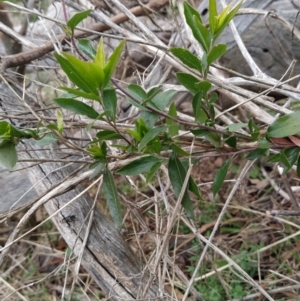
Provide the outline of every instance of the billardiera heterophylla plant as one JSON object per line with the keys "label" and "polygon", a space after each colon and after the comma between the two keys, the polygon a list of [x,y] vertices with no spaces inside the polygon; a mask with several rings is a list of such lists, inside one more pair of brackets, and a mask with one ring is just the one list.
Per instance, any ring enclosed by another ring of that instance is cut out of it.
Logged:
{"label": "billardiera heterophylla plant", "polygon": [[[161,165],[167,163],[170,180],[177,198],[181,193],[188,168],[190,154],[183,150],[179,135],[181,120],[178,119],[176,107],[172,100],[176,92],[172,90],[165,91],[162,86],[154,87],[146,91],[141,85],[131,84],[125,89],[121,88],[112,77],[119,61],[126,41],[121,42],[107,59],[102,38],[95,50],[91,41],[83,39],[78,41],[75,47],[80,54],[79,57],[65,52],[55,54],[56,59],[74,87],[64,86],[60,88],[67,93],[53,100],[58,106],[79,115],[85,115],[92,120],[85,130],[89,131],[98,119],[107,123],[111,129],[98,131],[84,151],[94,159],[90,166],[93,170],[92,178],[103,173],[103,192],[111,214],[117,226],[120,227],[122,222],[122,212],[117,190],[112,172],[108,169],[108,163],[117,158],[110,155],[108,143],[131,158],[130,162],[115,172],[121,175],[132,176],[145,173],[147,182],[152,181],[154,176],[160,169]],[[209,0],[209,22],[205,25],[197,10],[184,1],[184,15],[194,37],[203,51],[203,56],[199,58],[188,50],[181,48],[171,48],[170,53],[194,72],[188,73],[177,72],[177,79],[193,96],[192,105],[195,122],[190,132],[197,137],[204,139],[213,147],[219,150],[226,144],[234,151],[239,139],[258,142],[258,147],[247,155],[249,160],[268,155],[271,143],[289,139],[293,147],[286,148],[269,158],[269,162],[282,162],[287,172],[297,161],[298,175],[300,175],[299,144],[295,135],[300,127],[300,121],[297,112],[277,119],[263,134],[251,118],[248,123],[232,124],[222,131],[216,129],[215,112],[214,105],[218,98],[217,94],[211,91],[212,85],[208,79],[209,67],[226,52],[226,44],[217,44],[217,39],[224,29],[236,14],[242,2],[234,6],[228,6],[218,14],[215,0]],[[39,123],[36,129],[19,129],[6,121],[0,122],[0,164],[12,170],[17,161],[16,146],[21,139],[33,138],[40,141],[40,145],[58,140],[65,131],[64,119],[61,110],[56,110],[56,123],[43,125]],[[121,89],[131,104],[139,109],[140,113],[132,129],[122,130],[116,125],[118,100],[116,89]],[[182,199],[182,204],[188,217],[193,218],[193,204],[189,194],[191,191],[200,201],[202,198],[195,182],[191,176]],[[218,193],[225,179],[231,160],[227,160],[216,174],[212,189],[214,194]],[[65,30],[72,35],[78,23],[88,16],[89,10],[74,15],[67,23]],[[98,103],[103,108],[98,111],[91,105],[81,100],[83,99]],[[238,131],[242,128],[248,129],[249,135],[243,135]],[[167,108],[168,114],[163,113]]]}

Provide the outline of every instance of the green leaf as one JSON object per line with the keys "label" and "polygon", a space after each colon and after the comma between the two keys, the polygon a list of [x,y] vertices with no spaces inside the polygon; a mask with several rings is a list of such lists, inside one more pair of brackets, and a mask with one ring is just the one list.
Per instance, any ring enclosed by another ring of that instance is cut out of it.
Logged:
{"label": "green leaf", "polygon": [[268,149],[266,149],[258,148],[254,150],[249,153],[246,158],[248,160],[254,160],[258,158],[260,158],[268,153]]}
{"label": "green leaf", "polygon": [[6,121],[1,121],[0,124],[0,138],[4,139],[17,138],[30,138],[32,135],[30,133],[26,133],[26,131],[21,130]]}
{"label": "green leaf", "polygon": [[82,21],[88,17],[88,16],[92,11],[92,9],[88,9],[90,10],[87,10],[74,14],[71,18],[67,23],[68,27],[71,28],[72,32],[73,33],[76,26]]}
{"label": "green leaf", "polygon": [[231,136],[227,138],[223,137],[225,138],[224,141],[225,143],[231,147],[236,148],[237,142],[237,141],[236,137],[232,136]]}
{"label": "green leaf", "polygon": [[259,148],[265,149],[269,149],[270,146],[268,141],[266,140],[268,139],[262,138],[258,140]]}
{"label": "green leaf", "polygon": [[[200,44],[205,52],[208,53],[209,50],[211,46],[211,35],[208,29],[200,22],[196,16],[194,16],[194,22],[195,26],[193,26],[192,31],[195,38]],[[203,65],[202,68],[203,70]]]}
{"label": "green leaf", "polygon": [[80,101],[68,98],[58,98],[54,100],[59,106],[63,108],[71,111],[77,114],[84,115],[92,119],[96,119],[99,115],[97,111],[90,106]]}
{"label": "green leaf", "polygon": [[103,37],[101,37],[97,48],[96,55],[94,59],[94,61],[98,66],[104,70],[105,66],[105,53],[104,48]]}
{"label": "green leaf", "polygon": [[9,170],[13,170],[13,167],[16,165],[18,158],[16,150],[14,143],[8,141],[3,143],[2,143],[0,147],[0,165]]}
{"label": "green leaf", "polygon": [[149,99],[148,106],[153,107],[154,107],[159,110],[162,111],[167,107],[169,103],[176,93],[176,91],[171,89],[172,90],[167,90],[157,94],[152,97],[150,101]]}
{"label": "green leaf", "polygon": [[276,154],[270,157],[267,161],[268,162],[275,163],[276,162],[280,162],[281,161],[280,157],[280,153],[279,153],[277,154]]}
{"label": "green leaf", "polygon": [[191,6],[187,1],[184,1],[184,13],[186,20],[187,23],[191,29],[194,27],[195,27],[194,19],[194,15],[196,19],[197,18],[200,23],[203,23],[200,15],[198,11]]}
{"label": "green leaf", "polygon": [[93,46],[93,42],[91,40],[85,39],[81,39],[77,41],[77,45],[78,49],[88,57],[93,60],[95,60],[94,59],[96,55],[96,51]]}
{"label": "green leaf", "polygon": [[177,80],[188,90],[193,94],[196,94],[199,90],[196,85],[196,84],[200,82],[200,80],[193,76],[193,75],[185,73],[177,72],[179,73],[176,73]]}
{"label": "green leaf", "polygon": [[[183,184],[186,176],[186,170],[183,165],[174,152],[172,152],[172,153],[169,160],[168,169],[169,177],[174,190],[175,195],[178,197],[182,189]],[[183,197],[182,201],[182,205],[188,217],[193,218],[193,204],[186,190]]]}
{"label": "green leaf", "polygon": [[94,169],[93,173],[90,175],[89,180],[91,180],[97,176],[102,172],[105,165],[103,164],[105,164],[105,160],[101,160],[101,159],[93,163],[89,166],[90,169]]}
{"label": "green leaf", "polygon": [[[89,93],[93,92],[92,93],[97,95],[98,92],[94,85],[89,81],[90,77],[87,73],[86,69],[87,69],[85,65],[82,69],[82,63],[86,64],[87,63],[83,62],[76,58],[72,60],[70,59],[71,55],[67,55],[67,59],[61,55],[57,54],[54,54],[58,62],[63,70],[71,81],[78,87],[84,91]],[[65,52],[64,56],[66,56]]]}
{"label": "green leaf", "polygon": [[218,171],[216,174],[212,187],[212,189],[214,196],[218,193],[221,188],[226,176],[229,166],[231,162],[231,161],[229,158],[222,166]]}
{"label": "green leaf", "polygon": [[60,110],[56,110],[56,114],[57,124],[58,131],[61,135],[62,133],[64,128],[64,124],[62,112]]}
{"label": "green leaf", "polygon": [[199,191],[198,187],[193,178],[190,175],[189,184],[189,191],[190,191],[200,200],[204,201],[204,200],[201,195]]}
{"label": "green leaf", "polygon": [[147,94],[144,89],[140,86],[135,84],[130,84],[127,88],[127,92],[133,96],[135,98],[141,102],[142,102],[147,98]]}
{"label": "green leaf", "polygon": [[162,160],[156,157],[152,156],[147,156],[137,159],[122,167],[118,170],[116,172],[117,174],[126,175],[130,176],[137,175],[144,173],[149,172],[153,166],[159,162],[161,165],[162,161]]}
{"label": "green leaf", "polygon": [[157,120],[159,119],[160,115],[156,113],[148,111],[143,110],[140,114],[140,116],[144,121],[147,127],[149,128],[153,128]]}
{"label": "green leaf", "polygon": [[115,49],[114,51],[109,58],[107,64],[105,65],[104,72],[105,75],[104,80],[104,87],[107,85],[111,78],[116,68],[122,52],[126,41],[124,39]]}
{"label": "green leaf", "polygon": [[233,123],[235,124],[231,124],[226,127],[228,131],[233,132],[237,131],[242,128],[246,127],[249,125],[246,123]]}
{"label": "green leaf", "polygon": [[210,82],[206,81],[199,81],[199,82],[195,84],[195,85],[198,90],[198,91],[202,91],[204,96],[205,95],[206,95],[209,90],[212,86],[212,84]]}
{"label": "green leaf", "polygon": [[157,137],[160,133],[165,132],[168,127],[169,126],[158,126],[150,130],[145,134],[140,143],[138,147],[138,152],[142,152],[140,151],[152,140]]}
{"label": "green leaf", "polygon": [[103,106],[106,111],[108,116],[110,117],[113,122],[115,122],[116,118],[117,99],[116,91],[113,89],[104,89],[103,94]]}
{"label": "green leaf", "polygon": [[173,143],[171,146],[171,148],[173,151],[175,153],[181,156],[187,156],[191,155],[189,153],[185,151],[176,144]]}
{"label": "green leaf", "polygon": [[112,140],[124,138],[120,134],[114,131],[110,130],[105,130],[98,132],[96,135],[99,140]]}
{"label": "green leaf", "polygon": [[160,84],[159,86],[153,87],[147,92],[147,96],[145,100],[143,102],[144,104],[151,100],[157,95],[161,92],[162,88],[162,87]]}
{"label": "green leaf", "polygon": [[41,139],[36,141],[37,146],[42,147],[43,147],[52,143],[58,142],[57,141],[57,137],[52,133],[48,133]]}
{"label": "green leaf", "polygon": [[150,169],[146,177],[146,183],[149,183],[153,177],[157,172],[161,166],[162,165],[162,161],[158,161],[160,162],[155,163]]}
{"label": "green leaf", "polygon": [[218,15],[217,9],[216,0],[209,0],[209,22],[210,28],[212,33],[214,33],[216,28],[217,28],[218,24],[218,19],[216,18]]}
{"label": "green leaf", "polygon": [[173,55],[177,57],[182,63],[189,67],[198,70],[201,74],[202,72],[202,66],[200,60],[194,55],[189,51],[185,49],[181,48],[171,48],[170,51]]}
{"label": "green leaf", "polygon": [[227,7],[226,6],[217,18],[218,20],[217,27],[214,32],[213,38],[214,42],[221,33],[222,33],[225,28],[233,18],[236,14],[240,7],[243,1],[240,1],[237,5],[233,7],[233,9],[229,11],[230,7],[230,3]]}
{"label": "green leaf", "polygon": [[274,138],[280,138],[287,137],[293,135],[294,135],[300,132],[300,123],[299,112],[296,112],[283,116],[279,118],[268,127],[267,132],[269,137]]}
{"label": "green leaf", "polygon": [[98,159],[102,160],[106,159],[106,155],[107,151],[106,148],[106,144],[104,140],[100,145],[100,146],[94,142],[93,143],[87,150],[93,158],[98,160]]}
{"label": "green leaf", "polygon": [[284,165],[290,169],[291,167],[291,166],[284,152],[282,150],[280,153],[281,164],[282,162]]}
{"label": "green leaf", "polygon": [[122,224],[122,211],[121,206],[116,187],[113,177],[107,166],[106,166],[104,170],[103,181],[103,188],[104,196],[106,200],[110,213],[117,227],[120,228]]}
{"label": "green leaf", "polygon": [[197,122],[201,122],[203,120],[200,120],[200,109],[203,108],[204,104],[203,99],[203,91],[198,91],[194,96],[192,102],[193,112],[195,117],[195,121]]}
{"label": "green leaf", "polygon": [[300,157],[298,157],[297,166],[296,173],[297,171],[297,176],[300,177]]}
{"label": "green leaf", "polygon": [[[173,137],[178,135],[179,133],[179,127],[178,123],[170,119],[166,119],[166,124],[169,126],[168,131],[170,137]],[[169,110],[168,115],[176,119],[177,117],[177,112],[175,103],[173,102],[170,106]]]}
{"label": "green leaf", "polygon": [[78,97],[82,97],[86,99],[88,99],[95,100],[100,102],[101,100],[98,94],[84,92],[84,91],[77,89],[75,89],[67,87],[59,87],[62,89],[74,95],[75,96],[70,97],[63,97],[67,94],[63,94],[65,95],[60,97],[65,98],[71,98]]}
{"label": "green leaf", "polygon": [[227,45],[223,44],[217,44],[219,45],[215,45],[209,52],[207,58],[207,64],[209,65],[211,64],[218,59],[223,55],[226,53],[227,49]]}
{"label": "green leaf", "polygon": [[190,130],[192,134],[198,137],[200,137],[207,136],[210,132],[210,131],[203,129],[192,129]]}

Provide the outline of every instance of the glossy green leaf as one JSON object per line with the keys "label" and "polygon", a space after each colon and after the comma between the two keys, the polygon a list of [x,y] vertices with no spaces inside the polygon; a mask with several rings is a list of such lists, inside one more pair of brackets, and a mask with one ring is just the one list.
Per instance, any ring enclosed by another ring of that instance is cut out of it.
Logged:
{"label": "glossy green leaf", "polygon": [[105,53],[104,48],[103,37],[101,37],[97,48],[96,55],[94,59],[94,61],[98,66],[104,70],[105,66]]}
{"label": "glossy green leaf", "polygon": [[150,169],[146,177],[146,183],[149,183],[152,179],[153,177],[157,172],[160,168],[162,164],[162,161],[158,161],[160,162],[155,163]]}
{"label": "glossy green leaf", "polygon": [[217,44],[219,45],[215,45],[209,52],[207,58],[207,64],[209,65],[216,61],[218,59],[223,55],[226,53],[227,49],[227,45],[223,44]]}
{"label": "glossy green leaf", "polygon": [[93,42],[91,40],[85,39],[81,39],[77,41],[77,48],[85,55],[89,58],[93,60],[94,60],[96,54],[96,50],[95,49],[93,46]]}
{"label": "glossy green leaf", "polygon": [[198,137],[202,137],[207,135],[211,132],[210,131],[203,129],[192,129],[190,130],[192,134]]}
{"label": "glossy green leaf", "polygon": [[110,57],[109,58],[105,66],[104,71],[105,76],[104,81],[104,87],[107,85],[111,78],[116,68],[123,50],[124,46],[126,41],[124,39],[114,50]]}
{"label": "glossy green leaf", "polygon": [[97,94],[92,93],[88,93],[78,89],[75,89],[67,87],[59,87],[62,89],[68,92],[73,95],[70,97],[65,97],[65,95],[61,96],[61,98],[67,98],[82,97],[86,99],[88,99],[95,100],[100,102],[101,100],[97,92]]}
{"label": "glossy green leaf", "polygon": [[162,160],[156,157],[152,156],[146,156],[141,158],[140,158],[133,161],[117,170],[116,174],[126,175],[130,176],[142,174],[150,171],[153,166],[159,162],[161,164]]}
{"label": "glossy green leaf", "polygon": [[154,107],[159,110],[162,111],[168,106],[170,102],[173,98],[176,93],[176,91],[171,89],[161,92],[160,92],[153,96],[149,102],[147,103],[149,107]]}
{"label": "glossy green leaf", "polygon": [[258,148],[250,152],[249,153],[246,158],[248,160],[254,160],[260,158],[264,156],[268,153],[268,149],[267,149]]}
{"label": "glossy green leaf", "polygon": [[86,92],[92,92],[97,95],[97,91],[94,89],[92,89],[90,84],[86,79],[83,72],[77,70],[74,65],[61,55],[57,54],[54,54],[57,60],[61,67],[68,77],[75,85],[81,89]]}
{"label": "glossy green leaf", "polygon": [[89,180],[92,180],[93,179],[100,174],[101,174],[104,168],[105,164],[105,160],[97,160],[96,162],[92,163],[89,167],[90,169],[94,169],[92,174],[90,175]]}
{"label": "glossy green leaf", "polygon": [[200,109],[204,106],[203,97],[203,91],[198,91],[194,96],[192,102],[193,111],[196,123],[197,122],[201,122],[200,117]]}
{"label": "glossy green leaf", "polygon": [[203,23],[200,15],[198,11],[194,8],[186,1],[184,1],[184,12],[185,18],[187,23],[191,29],[194,27],[195,27],[194,19],[194,15],[195,17],[201,23]]}
{"label": "glossy green leaf", "polygon": [[106,149],[106,144],[104,140],[100,145],[100,147],[98,143],[95,143],[91,144],[91,146],[86,149],[94,159],[98,160],[98,159],[102,160],[106,159],[106,154],[107,150]]}
{"label": "glossy green leaf", "polygon": [[281,158],[280,160],[280,153],[279,153],[277,154],[276,154],[270,157],[270,158],[266,161],[271,163],[280,162]]}
{"label": "glossy green leaf", "polygon": [[208,29],[194,16],[194,21],[195,25],[192,29],[193,34],[195,38],[203,48],[207,54],[211,46],[211,35]]}
{"label": "glossy green leaf", "polygon": [[103,190],[105,199],[109,209],[110,213],[117,227],[120,228],[122,224],[122,211],[120,202],[115,183],[112,175],[108,168],[107,169],[107,165],[104,170],[103,181]]}
{"label": "glossy green leaf", "polygon": [[196,83],[195,84],[196,88],[204,94],[202,95],[206,95],[209,90],[212,86],[212,84],[210,82],[206,81],[200,81]]}
{"label": "glossy green leaf", "polygon": [[135,84],[130,84],[127,88],[127,92],[130,94],[135,98],[141,102],[142,102],[147,98],[147,94],[145,90],[140,86]]}
{"label": "glossy green leaf", "polygon": [[221,167],[217,172],[212,186],[212,190],[214,195],[215,195],[218,193],[222,186],[227,174],[228,169],[230,165],[231,161],[229,158]]}
{"label": "glossy green leaf", "polygon": [[201,195],[199,189],[197,185],[192,177],[193,176],[190,176],[189,183],[188,188],[189,186],[189,191],[190,191],[200,200],[204,201],[204,200]]}
{"label": "glossy green leaf", "polygon": [[268,141],[266,141],[268,140],[264,138],[260,138],[258,141],[259,148],[265,149],[269,149],[270,146]]}
{"label": "glossy green leaf", "polygon": [[[172,153],[169,160],[168,169],[169,177],[174,190],[174,192],[177,197],[179,196],[183,186],[186,175],[186,170],[183,165],[174,152],[172,152]],[[193,204],[188,194],[186,188],[182,201],[182,205],[188,217],[193,218]]]}
{"label": "glossy green leaf", "polygon": [[210,28],[212,33],[214,33],[218,25],[218,21],[217,16],[218,16],[216,0],[209,0],[209,9],[208,7],[209,14],[209,22]]}
{"label": "glossy green leaf", "polygon": [[92,9],[88,9],[90,10],[87,10],[80,12],[77,13],[72,16],[67,23],[68,27],[71,28],[72,32],[73,33],[76,26],[82,21],[88,17],[88,16],[92,11]]}
{"label": "glossy green leaf", "polygon": [[31,134],[19,129],[8,122],[6,121],[1,121],[0,124],[0,138],[4,139],[17,138],[30,138],[31,136]]}
{"label": "glossy green leaf", "polygon": [[13,170],[13,169],[17,162],[18,158],[15,145],[12,142],[8,141],[7,142],[3,142],[0,147],[0,165],[9,170]]}
{"label": "glossy green leaf", "polygon": [[217,18],[218,18],[218,25],[216,29],[215,30],[213,37],[214,41],[216,40],[218,36],[222,33],[225,28],[234,17],[239,9],[243,1],[241,1],[229,11],[230,7],[231,9],[230,4],[226,7],[223,10]]}
{"label": "glossy green leaf", "polygon": [[151,100],[162,91],[162,87],[160,84],[159,86],[153,87],[147,91],[147,96],[145,100],[144,99],[143,103],[146,103]]}
{"label": "glossy green leaf", "polygon": [[296,173],[297,171],[297,175],[300,179],[300,157],[298,157],[297,164],[297,166]]}
{"label": "glossy green leaf", "polygon": [[56,114],[57,124],[58,131],[61,135],[62,133],[64,128],[64,124],[62,112],[60,110],[56,110]]}
{"label": "glossy green leaf", "polygon": [[103,106],[107,113],[107,114],[111,119],[111,120],[115,122],[116,118],[117,99],[116,91],[113,89],[104,89],[103,94]]}
{"label": "glossy green leaf", "polygon": [[202,72],[202,66],[200,61],[197,56],[194,55],[189,51],[185,49],[181,48],[171,48],[170,51],[173,55],[177,57],[182,63],[189,67],[198,70],[201,74]]}
{"label": "glossy green leaf", "polygon": [[147,111],[143,110],[142,112],[141,110],[140,116],[144,121],[147,127],[149,128],[153,128],[158,119],[159,119],[160,115],[156,113],[150,112],[152,111]]}
{"label": "glossy green leaf", "polygon": [[237,141],[236,137],[232,136],[231,136],[227,138],[223,137],[225,138],[224,141],[225,143],[231,147],[236,148],[237,142]]}
{"label": "glossy green leaf", "polygon": [[294,135],[300,132],[300,117],[299,119],[300,114],[299,112],[296,112],[283,116],[279,118],[268,127],[267,132],[269,137],[274,138],[280,138],[287,137],[293,135]]}
{"label": "glossy green leaf", "polygon": [[188,90],[193,94],[196,94],[199,90],[196,85],[201,81],[192,75],[191,74],[178,72],[179,73],[176,73],[177,80]]}
{"label": "glossy green leaf", "polygon": [[99,115],[97,111],[90,106],[80,101],[68,98],[58,98],[54,100],[59,106],[63,108],[71,111],[75,113],[80,115],[84,115],[92,119],[96,119]]}
{"label": "glossy green leaf", "polygon": [[169,126],[158,126],[150,130],[145,134],[140,143],[138,147],[138,151],[141,152],[141,151],[149,142],[155,138],[161,133],[166,131],[168,127]]}
{"label": "glossy green leaf", "polygon": [[114,131],[110,130],[105,130],[98,132],[96,135],[99,140],[112,140],[124,138],[120,134]]}
{"label": "glossy green leaf", "polygon": [[[176,122],[170,119],[166,119],[166,124],[169,126],[168,131],[169,136],[172,137],[177,136],[179,133],[179,124]],[[173,102],[170,106],[168,113],[168,115],[176,119],[177,117],[177,112],[175,103]]]}
{"label": "glossy green leaf", "polygon": [[[96,95],[98,95],[98,89],[102,89],[104,88],[106,84],[104,82],[104,72],[103,68],[96,63],[94,62],[88,61],[90,62],[83,61],[72,55],[67,53],[63,53],[64,57],[72,64],[73,68],[75,68],[77,72],[81,74],[81,76],[90,89],[90,91],[85,91],[87,92],[91,92]],[[80,88],[82,87],[77,86]]]}
{"label": "glossy green leaf", "polygon": [[280,157],[281,163],[285,165],[286,167],[291,168],[291,166],[288,160],[288,159],[283,151],[280,152]]}
{"label": "glossy green leaf", "polygon": [[175,153],[180,156],[187,156],[187,157],[191,155],[189,153],[185,151],[180,147],[176,144],[173,143],[171,146],[171,148],[173,151]]}
{"label": "glossy green leaf", "polygon": [[219,98],[217,93],[215,92],[214,92],[210,94],[209,99],[209,104],[214,104]]}

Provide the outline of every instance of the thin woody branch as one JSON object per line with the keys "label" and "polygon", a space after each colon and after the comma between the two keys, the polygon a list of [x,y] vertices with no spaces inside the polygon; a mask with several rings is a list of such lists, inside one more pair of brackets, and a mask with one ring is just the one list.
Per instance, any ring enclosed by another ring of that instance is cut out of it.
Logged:
{"label": "thin woody branch", "polygon": [[[38,59],[42,57],[48,53],[54,50],[54,45],[52,42],[48,42],[34,49],[14,55],[0,56],[0,73],[3,73],[7,68],[14,67],[30,63],[32,61]],[[153,0],[143,7],[139,6],[135,7],[129,11],[136,16],[140,16],[148,14],[146,13],[151,13],[160,9],[170,2],[167,0]],[[125,14],[121,13],[111,18],[111,21],[115,23],[115,24],[119,24],[127,21],[129,19]],[[90,27],[90,30],[98,32],[103,32],[111,28],[104,24],[98,23]],[[71,37],[65,34],[61,34],[56,37],[56,40],[63,45],[70,41]],[[74,38],[78,39],[87,37],[93,34],[89,32],[84,32],[78,30],[74,32]],[[8,5],[15,6],[11,3],[7,3]]]}

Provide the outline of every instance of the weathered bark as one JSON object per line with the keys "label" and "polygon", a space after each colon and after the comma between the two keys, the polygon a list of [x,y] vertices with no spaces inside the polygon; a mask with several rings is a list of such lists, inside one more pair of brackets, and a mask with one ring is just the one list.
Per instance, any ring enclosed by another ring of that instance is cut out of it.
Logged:
{"label": "weathered bark", "polygon": [[[131,250],[113,223],[96,207],[94,213],[93,221],[86,245],[83,252],[82,265],[90,274],[101,288],[114,300],[130,300],[140,298],[144,286],[149,278],[147,273],[144,273],[136,255]],[[55,215],[52,219],[61,234],[71,249],[78,255],[82,252],[82,243],[86,234],[89,214],[93,201],[88,194],[85,193],[61,211]],[[28,169],[29,177],[34,184],[44,178],[38,186],[38,192],[44,192],[69,176],[76,168],[69,167],[54,171],[63,165],[60,163],[45,163],[34,166]],[[13,114],[14,109],[25,110],[16,97],[6,85],[2,82],[0,85],[0,103],[2,110],[9,115]],[[54,151],[33,151],[36,147],[34,139],[21,141],[18,146],[24,151],[19,155],[23,158],[44,158],[55,159],[59,155]],[[45,206],[49,215],[53,214],[82,191],[82,187],[79,185],[67,192],[46,203]],[[158,291],[156,285],[152,284],[146,295],[145,300],[158,300]],[[27,97],[27,102],[36,108],[37,102],[32,98]],[[16,125],[20,126],[15,119],[10,121]],[[16,86],[15,90],[21,92]],[[52,114],[48,110],[47,115]]]}

